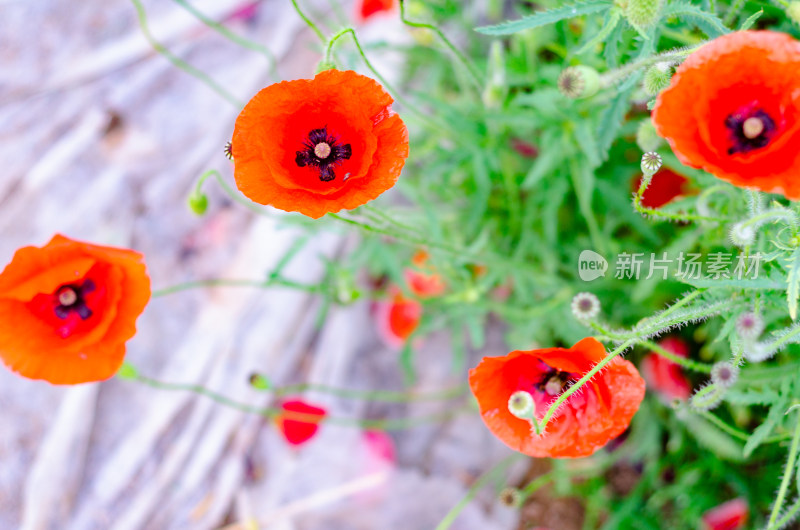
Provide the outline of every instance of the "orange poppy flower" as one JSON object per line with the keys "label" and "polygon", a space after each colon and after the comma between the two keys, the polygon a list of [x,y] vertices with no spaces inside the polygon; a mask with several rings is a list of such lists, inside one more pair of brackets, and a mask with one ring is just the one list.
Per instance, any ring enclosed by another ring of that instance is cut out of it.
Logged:
{"label": "orange poppy flower", "polygon": [[445,284],[440,275],[436,273],[434,268],[427,264],[429,254],[423,250],[419,250],[412,258],[412,262],[415,267],[414,269],[405,269],[404,275],[410,291],[415,295],[421,298],[428,298],[441,295],[445,290]]}
{"label": "orange poppy flower", "polygon": [[389,289],[390,301],[380,301],[375,308],[375,316],[378,332],[386,345],[395,348],[401,348],[419,325],[423,311],[422,304],[417,300],[406,298],[400,289],[394,286]]}
{"label": "orange poppy flower", "polygon": [[686,165],[703,169],[737,186],[782,194],[791,199],[800,199],[800,179],[795,178],[800,169],[800,152],[796,148],[800,135],[800,77],[796,74],[800,66],[800,44],[786,34],[768,31],[740,31],[717,38],[690,55],[678,69],[669,86],[659,94],[653,113],[653,122],[659,134],[667,139],[678,158]]}
{"label": "orange poppy flower", "polygon": [[[281,407],[282,411],[275,419],[276,424],[281,433],[289,444],[294,446],[298,446],[302,445],[314,437],[318,430],[320,424],[327,414],[325,409],[315,406],[298,399],[282,402]],[[296,419],[292,419],[292,413],[295,413]],[[304,416],[308,416],[307,420]]]}
{"label": "orange poppy flower", "polygon": [[478,402],[482,418],[491,432],[512,449],[536,457],[584,457],[592,454],[626,429],[644,397],[645,384],[633,364],[623,359],[615,358],[585,386],[566,400],[559,412],[549,422],[543,435],[539,436],[533,433],[530,421],[511,414],[509,401],[514,394],[521,391],[529,394],[533,402],[533,412],[539,421],[559,395],[607,355],[604,346],[594,338],[585,338],[570,348],[551,348],[528,351],[514,351],[503,357],[486,357],[469,373],[469,385]]}
{"label": "orange poppy flower", "polygon": [[27,378],[46,380],[54,384],[75,384],[107,379],[117,371],[123,361],[126,341],[136,333],[135,322],[150,299],[150,283],[141,254],[129,250],[100,246],[76,241],[57,235],[42,248],[29,246],[19,249],[0,275],[0,359],[12,370]]}
{"label": "orange poppy flower", "polygon": [[[641,204],[648,208],[658,208],[670,202],[678,197],[692,193],[689,187],[689,180],[685,177],[667,168],[661,168],[653,177],[642,198]],[[640,175],[632,180],[632,191],[637,192],[641,183],[642,176]]]}
{"label": "orange poppy flower", "polygon": [[313,218],[318,218],[328,213],[357,207],[375,198],[394,185],[408,156],[408,133],[403,121],[391,110],[393,99],[376,81],[351,71],[326,70],[311,80],[284,81],[263,89],[246,105],[236,120],[232,143],[236,184],[243,194],[255,202],[287,211],[296,211]]}
{"label": "orange poppy flower", "polygon": [[361,0],[358,6],[358,15],[361,21],[365,21],[371,17],[379,13],[392,11],[396,0]]}

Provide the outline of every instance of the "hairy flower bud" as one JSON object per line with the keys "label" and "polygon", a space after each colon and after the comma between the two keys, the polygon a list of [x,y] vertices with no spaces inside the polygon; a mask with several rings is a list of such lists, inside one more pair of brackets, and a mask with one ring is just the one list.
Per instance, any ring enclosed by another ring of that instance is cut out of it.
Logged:
{"label": "hairy flower bud", "polygon": [[762,342],[754,342],[744,345],[744,353],[745,357],[748,361],[756,363],[765,361],[774,355],[775,353],[768,345]]}
{"label": "hairy flower bud", "polygon": [[658,134],[650,118],[641,121],[637,130],[636,137],[636,143],[641,150],[645,152],[652,152],[659,148],[663,143],[663,139]]}
{"label": "hairy flower bud", "polygon": [[599,299],[594,294],[587,292],[581,292],[574,296],[571,303],[571,310],[576,319],[581,321],[592,320],[599,314],[601,307]]}
{"label": "hairy flower bud", "polygon": [[755,242],[756,230],[752,225],[748,225],[743,222],[739,222],[732,226],[729,233],[730,241],[735,245],[742,248],[751,245]]}
{"label": "hairy flower bud", "polygon": [[658,20],[661,10],[663,4],[663,0],[628,0],[624,10],[624,14],[630,24],[636,28],[640,32],[650,27]]}
{"label": "hairy flower bud", "polygon": [[712,368],[711,375],[712,381],[721,387],[728,388],[734,384],[738,378],[739,372],[739,368],[728,362],[717,362]]}
{"label": "hairy flower bud", "polygon": [[646,93],[651,96],[657,95],[660,91],[669,86],[673,71],[671,64],[662,62],[663,63],[658,63],[648,69],[644,76],[643,83],[643,87]]}
{"label": "hairy flower bud", "polygon": [[712,409],[719,405],[722,400],[724,389],[717,385],[713,384],[709,384],[699,389],[689,400],[689,404],[692,409],[699,411],[707,411]]}
{"label": "hairy flower bud", "polygon": [[568,67],[560,73],[557,83],[559,91],[565,96],[572,99],[588,98],[597,93],[600,87],[600,77],[596,70],[590,67],[582,65]]}
{"label": "hairy flower bud", "polygon": [[748,312],[740,315],[736,321],[736,330],[739,337],[748,342],[754,341],[758,339],[763,331],[765,326],[763,319],[755,313]]}

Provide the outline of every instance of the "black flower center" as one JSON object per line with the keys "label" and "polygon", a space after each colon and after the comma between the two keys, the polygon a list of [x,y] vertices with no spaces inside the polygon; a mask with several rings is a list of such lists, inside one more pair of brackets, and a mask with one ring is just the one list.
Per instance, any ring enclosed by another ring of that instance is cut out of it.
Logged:
{"label": "black flower center", "polygon": [[725,125],[728,129],[731,145],[728,149],[728,154],[745,153],[765,147],[776,134],[776,126],[774,120],[755,103],[751,103],[731,114],[725,119]]}
{"label": "black flower center", "polygon": [[55,293],[56,303],[54,312],[57,317],[63,320],[68,318],[71,313],[75,312],[83,320],[90,318],[93,312],[86,304],[85,296],[96,289],[93,280],[85,280],[81,285],[73,284],[62,285]]}
{"label": "black flower center", "polygon": [[568,372],[563,372],[556,370],[552,370],[543,374],[542,373],[542,378],[536,386],[538,390],[542,391],[551,396],[555,396],[561,394],[564,389],[569,385],[570,375]]}
{"label": "black flower center", "polygon": [[318,169],[320,180],[326,182],[334,180],[336,176],[333,168],[343,160],[349,159],[352,155],[351,144],[338,144],[338,139],[327,132],[327,127],[311,130],[303,145],[304,149],[296,152],[296,162],[299,167],[311,166]]}

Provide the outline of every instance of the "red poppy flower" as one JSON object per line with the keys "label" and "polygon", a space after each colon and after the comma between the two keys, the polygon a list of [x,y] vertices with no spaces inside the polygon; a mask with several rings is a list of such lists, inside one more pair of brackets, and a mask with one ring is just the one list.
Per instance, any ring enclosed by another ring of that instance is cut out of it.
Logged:
{"label": "red poppy flower", "polygon": [[297,399],[283,402],[281,405],[283,412],[278,414],[275,419],[276,425],[288,443],[294,446],[298,446],[302,445],[311,439],[317,432],[320,424],[327,414],[325,409],[312,405],[301,400]]}
{"label": "red poppy flower", "polygon": [[412,262],[415,267],[414,269],[405,269],[404,274],[407,284],[412,293],[421,298],[428,298],[441,295],[445,290],[445,284],[440,275],[430,266],[427,263],[429,256],[427,252],[420,250],[412,257]]}
{"label": "red poppy flower", "polygon": [[607,355],[604,346],[593,338],[585,338],[570,348],[551,348],[528,351],[514,351],[503,357],[485,357],[478,366],[470,371],[469,379],[470,387],[478,402],[483,421],[494,435],[513,449],[534,457],[584,457],[592,454],[626,429],[644,397],[645,384],[634,366],[628,361],[616,358],[579,391],[569,397],[560,411],[548,424],[542,436],[534,435],[529,421],[513,415],[509,409],[509,401],[512,395],[519,391],[527,392],[533,399],[536,418],[541,420],[549,407],[568,386],[578,380]]}
{"label": "red poppy flower", "polygon": [[744,527],[747,522],[749,515],[749,511],[748,506],[745,500],[741,498],[736,498],[718,506],[706,512],[702,517],[706,530],[735,530]]}
{"label": "red poppy flower", "polygon": [[150,283],[141,254],[129,250],[100,246],[76,241],[57,235],[42,248],[30,246],[19,249],[0,275],[0,359],[12,370],[27,378],[46,380],[54,384],[74,384],[107,379],[119,369],[125,354],[125,343],[136,333],[135,322],[150,299]]}
{"label": "red poppy flower", "polygon": [[392,11],[396,0],[361,0],[358,6],[358,15],[361,21],[365,21],[371,17],[379,13]]}
{"label": "red poppy flower", "polygon": [[726,181],[738,186],[783,194],[792,199],[800,199],[800,179],[795,178],[800,168],[800,152],[796,148],[800,135],[800,77],[795,74],[800,68],[800,44],[786,34],[768,31],[740,31],[717,38],[690,55],[678,69],[669,86],[659,94],[653,113],[653,122],[659,134],[668,140],[674,152],[685,165],[703,169]]}
{"label": "red poppy flower", "polygon": [[[650,387],[668,402],[675,399],[686,400],[691,396],[692,390],[690,382],[685,375],[681,366],[674,362],[654,352],[647,355],[641,362],[641,372]],[[678,338],[670,337],[660,341],[660,346],[680,357],[687,358],[689,353],[687,344]]]}
{"label": "red poppy flower", "polygon": [[[663,168],[654,175],[642,198],[641,204],[648,208],[658,208],[672,201],[677,197],[690,194],[689,181],[686,177],[674,172],[667,168]],[[640,175],[632,180],[632,189],[635,193],[638,190],[641,183],[642,176]]]}
{"label": "red poppy flower", "polygon": [[391,109],[392,97],[374,80],[351,71],[326,70],[320,73],[312,80],[285,81],[263,89],[246,105],[236,120],[232,143],[235,168],[234,173],[238,188],[253,201],[287,211],[296,211],[313,218],[318,218],[328,213],[357,207],[375,198],[395,184],[408,155],[408,133],[403,121]]}
{"label": "red poppy flower", "polygon": [[417,300],[406,298],[398,287],[392,287],[388,290],[391,298],[387,301],[380,301],[375,308],[375,316],[379,334],[385,343],[392,348],[402,347],[418,326],[422,316],[423,308],[421,303]]}

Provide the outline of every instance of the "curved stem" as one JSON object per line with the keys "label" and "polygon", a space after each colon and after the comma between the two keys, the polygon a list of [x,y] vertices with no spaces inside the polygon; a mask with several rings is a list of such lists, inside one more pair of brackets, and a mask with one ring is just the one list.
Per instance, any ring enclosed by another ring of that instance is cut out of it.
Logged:
{"label": "curved stem", "polygon": [[326,42],[326,38],[322,32],[310,18],[306,16],[299,6],[297,0],[291,0],[295,10],[301,18],[313,31],[320,40],[324,43]]}
{"label": "curved stem", "polygon": [[236,44],[243,47],[257,52],[264,56],[269,62],[270,66],[270,74],[273,79],[277,81],[278,77],[276,68],[277,62],[275,56],[266,46],[241,36],[235,33],[222,24],[212,19],[200,11],[193,5],[186,0],[172,0],[181,6],[203,23],[214,30],[227,39]]}
{"label": "curved stem", "polygon": [[483,87],[484,83],[476,66],[454,45],[438,27],[432,24],[411,21],[406,18],[405,9],[405,0],[399,0],[401,21],[406,25],[410,27],[427,29],[434,32],[445,45],[456,57],[464,66],[471,76],[476,89],[479,94]]}
{"label": "curved stem", "polygon": [[636,343],[652,350],[659,355],[687,369],[703,373],[710,374],[712,370],[713,365],[695,361],[679,356],[673,353],[654,342],[647,340],[641,340]]}
{"label": "curved stem", "polygon": [[139,23],[144,37],[153,48],[178,68],[195,77],[205,84],[215,92],[237,108],[241,108],[245,105],[223,87],[202,71],[189,64],[178,57],[168,50],[165,46],[155,39],[150,30],[147,20],[147,14],[140,0],[131,0],[136,10]]}
{"label": "curved stem", "polygon": [[674,221],[708,221],[720,223],[728,222],[728,219],[724,218],[709,217],[701,215],[668,213],[655,208],[646,207],[642,204],[643,196],[653,177],[649,178],[643,178],[639,187],[634,197],[634,207],[641,215],[658,217]]}

